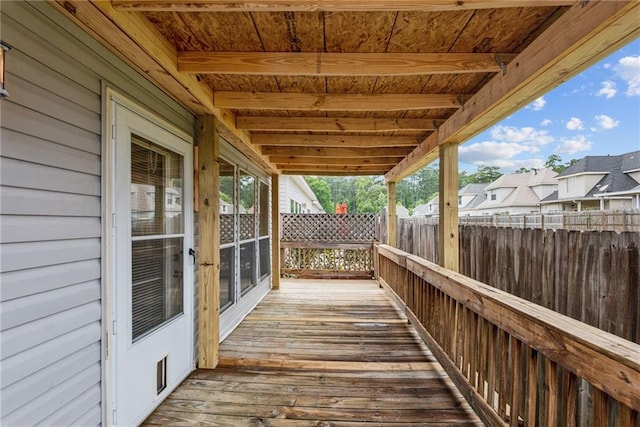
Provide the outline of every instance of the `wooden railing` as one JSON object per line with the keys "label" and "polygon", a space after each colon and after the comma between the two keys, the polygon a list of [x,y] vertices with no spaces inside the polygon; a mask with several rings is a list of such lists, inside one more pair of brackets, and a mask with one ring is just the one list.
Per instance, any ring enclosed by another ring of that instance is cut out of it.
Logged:
{"label": "wooden railing", "polygon": [[637,427],[640,422],[640,345],[628,341],[438,266],[423,259],[385,245],[375,245],[374,252],[377,278],[402,308],[458,388],[485,423],[498,426],[622,426]]}

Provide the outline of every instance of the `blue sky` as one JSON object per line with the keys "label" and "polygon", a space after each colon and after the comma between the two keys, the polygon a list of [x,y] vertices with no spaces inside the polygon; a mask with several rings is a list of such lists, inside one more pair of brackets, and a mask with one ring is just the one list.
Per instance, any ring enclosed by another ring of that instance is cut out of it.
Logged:
{"label": "blue sky", "polygon": [[550,154],[559,154],[564,162],[574,158],[579,159],[588,155],[620,154],[640,149],[640,40],[639,38],[598,63],[534,101],[529,105],[462,145],[459,152],[460,169],[473,172],[479,165],[498,166],[505,172],[510,172],[522,167],[541,167]]}

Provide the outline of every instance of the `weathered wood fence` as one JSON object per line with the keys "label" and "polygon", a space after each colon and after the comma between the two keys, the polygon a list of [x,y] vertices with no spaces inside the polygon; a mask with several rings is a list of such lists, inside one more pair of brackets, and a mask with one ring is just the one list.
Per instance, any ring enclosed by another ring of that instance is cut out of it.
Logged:
{"label": "weathered wood fence", "polygon": [[[640,210],[628,210],[626,211],[587,211],[575,212],[516,214],[512,215],[500,214],[477,216],[459,216],[459,223],[465,225],[475,225],[518,228],[558,229],[588,231],[614,231],[618,232],[633,231],[640,232]],[[438,217],[413,217],[405,220],[413,220],[432,225],[438,224]]]}
{"label": "weathered wood fence", "polygon": [[458,388],[485,423],[492,426],[624,426],[637,427],[639,422],[640,400],[640,345],[628,341],[431,263],[420,257],[380,244],[376,248],[377,278],[401,307]]}
{"label": "weathered wood fence", "polygon": [[371,214],[281,214],[281,274],[301,278],[373,278],[373,243],[375,239],[375,224],[377,215]]}
{"label": "weathered wood fence", "polygon": [[[629,340],[640,343],[640,233],[590,232],[489,227],[469,225],[461,225],[460,230],[460,273],[464,275]],[[398,248],[437,263],[438,226],[401,220],[398,233]]]}

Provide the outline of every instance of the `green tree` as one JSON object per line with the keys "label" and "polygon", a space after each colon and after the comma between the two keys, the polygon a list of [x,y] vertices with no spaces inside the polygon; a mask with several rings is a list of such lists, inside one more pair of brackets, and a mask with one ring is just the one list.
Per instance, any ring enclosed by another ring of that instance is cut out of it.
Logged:
{"label": "green tree", "polygon": [[562,160],[560,156],[556,154],[551,154],[547,159],[547,160],[544,165],[545,168],[549,168],[553,170],[558,173],[563,171],[567,166],[562,163]]}
{"label": "green tree", "polygon": [[356,197],[353,212],[358,213],[379,213],[386,204],[386,187],[380,178],[373,178],[369,176],[363,176],[355,178]]}
{"label": "green tree", "polygon": [[331,189],[327,180],[320,177],[308,176],[304,178],[308,184],[317,197],[320,204],[327,213],[331,213],[334,212],[335,203],[333,201],[331,197]]}
{"label": "green tree", "polygon": [[478,166],[477,171],[473,175],[472,183],[489,183],[494,181],[503,175],[500,171],[499,167],[495,166]]}

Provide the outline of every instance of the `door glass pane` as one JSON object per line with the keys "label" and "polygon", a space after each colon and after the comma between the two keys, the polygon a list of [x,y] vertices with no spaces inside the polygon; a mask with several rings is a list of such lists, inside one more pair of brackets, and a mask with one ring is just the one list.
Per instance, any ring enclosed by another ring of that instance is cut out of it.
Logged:
{"label": "door glass pane", "polygon": [[256,270],[255,241],[249,241],[251,242],[244,243],[240,245],[240,269],[241,291],[242,295],[256,284]]}
{"label": "door glass pane", "polygon": [[141,138],[133,137],[131,148],[131,180],[132,262],[131,266],[132,276],[131,292],[132,298],[132,336],[135,341],[164,323],[183,312],[183,273],[184,237],[180,236],[184,231],[184,218],[182,204],[183,157]]}
{"label": "door glass pane", "polygon": [[183,270],[183,238],[177,238],[133,241],[132,246],[133,259],[132,266],[132,334],[133,342],[153,329],[183,312],[183,286],[182,282]]}
{"label": "door glass pane", "polygon": [[169,234],[182,234],[184,229],[182,218],[182,200],[183,196],[182,183],[183,176],[182,165],[182,156],[168,151],[153,143],[134,137],[131,149],[131,206],[132,236],[143,236]]}
{"label": "door glass pane", "polygon": [[255,227],[256,215],[255,217],[256,182],[256,178],[253,176],[241,171],[240,176],[239,202],[240,216],[240,240],[244,240],[254,238],[256,233]]}

